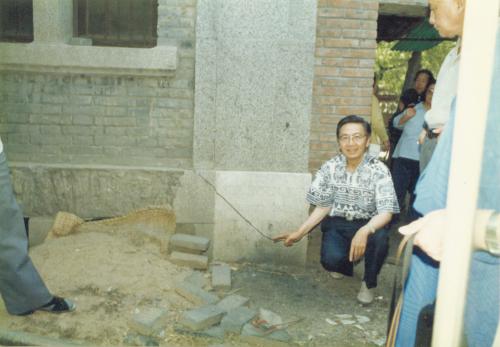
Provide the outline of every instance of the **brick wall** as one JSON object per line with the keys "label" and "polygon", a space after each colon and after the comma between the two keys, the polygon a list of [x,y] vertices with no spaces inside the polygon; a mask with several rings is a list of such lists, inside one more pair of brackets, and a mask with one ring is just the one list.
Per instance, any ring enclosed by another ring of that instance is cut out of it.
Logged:
{"label": "brick wall", "polygon": [[10,161],[49,163],[126,165],[136,166],[162,166],[188,168],[192,166],[195,34],[196,0],[159,0],[158,19],[158,44],[175,44],[179,50],[179,64],[172,76],[159,78],[145,77],[127,77],[26,72],[0,71],[0,133]]}
{"label": "brick wall", "polygon": [[377,28],[378,6],[378,0],[318,0],[317,34],[315,58],[315,74],[314,78],[309,168],[313,172],[317,170],[323,162],[332,157],[338,150],[335,132],[338,121],[344,116],[351,114],[369,117],[370,113],[372,84],[374,70]]}

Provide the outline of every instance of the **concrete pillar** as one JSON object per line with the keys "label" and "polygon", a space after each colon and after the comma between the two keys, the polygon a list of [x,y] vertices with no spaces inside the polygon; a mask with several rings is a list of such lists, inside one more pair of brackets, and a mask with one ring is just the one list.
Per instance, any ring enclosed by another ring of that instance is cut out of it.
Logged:
{"label": "concrete pillar", "polygon": [[37,43],[67,43],[73,35],[73,0],[37,0],[33,2],[34,41]]}

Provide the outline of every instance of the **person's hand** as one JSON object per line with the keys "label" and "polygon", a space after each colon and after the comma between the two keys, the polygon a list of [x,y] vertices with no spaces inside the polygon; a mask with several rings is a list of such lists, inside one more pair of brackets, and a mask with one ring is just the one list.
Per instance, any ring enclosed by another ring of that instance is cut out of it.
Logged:
{"label": "person's hand", "polygon": [[355,235],[351,242],[351,246],[349,256],[349,261],[352,262],[356,261],[364,255],[366,248],[368,236],[370,233],[369,229],[364,226],[358,230]]}
{"label": "person's hand", "polygon": [[405,114],[408,118],[412,118],[416,115],[416,111],[414,107],[410,107],[406,109]]}
{"label": "person's hand", "polygon": [[418,139],[418,143],[419,145],[423,145],[425,141],[425,139],[427,135],[426,131],[424,130],[423,129],[419,135]]}
{"label": "person's hand", "polygon": [[389,151],[390,149],[390,144],[389,140],[386,140],[382,142],[381,150],[382,149],[384,151]]}
{"label": "person's hand", "polygon": [[301,240],[303,236],[299,231],[295,231],[297,232],[289,233],[285,233],[274,237],[271,239],[275,242],[283,241],[283,242],[286,247],[290,247],[291,246],[295,243]]}
{"label": "person's hand", "polygon": [[424,252],[437,261],[441,261],[443,246],[443,241],[445,230],[445,226],[447,215],[445,209],[440,209],[432,212],[405,226],[399,228],[399,232],[404,235],[409,235],[417,233],[414,240],[414,245],[420,247]]}

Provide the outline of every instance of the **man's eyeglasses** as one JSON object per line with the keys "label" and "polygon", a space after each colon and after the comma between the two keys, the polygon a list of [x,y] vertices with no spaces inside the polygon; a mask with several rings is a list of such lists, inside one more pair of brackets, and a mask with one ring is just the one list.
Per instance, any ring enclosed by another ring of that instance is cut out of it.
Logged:
{"label": "man's eyeglasses", "polygon": [[339,142],[342,144],[348,144],[350,139],[353,143],[359,144],[363,142],[363,141],[366,137],[366,135],[355,134],[353,135],[343,135],[339,137]]}

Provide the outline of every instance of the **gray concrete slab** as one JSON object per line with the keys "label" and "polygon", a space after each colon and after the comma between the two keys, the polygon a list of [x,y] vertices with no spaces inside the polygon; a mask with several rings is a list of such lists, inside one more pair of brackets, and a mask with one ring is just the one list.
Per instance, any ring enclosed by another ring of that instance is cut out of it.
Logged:
{"label": "gray concrete slab", "polygon": [[139,334],[147,336],[154,336],[161,332],[164,328],[168,317],[168,310],[161,308],[157,308],[151,307],[138,310],[138,312],[134,313],[129,323],[129,327]]}
{"label": "gray concrete slab", "polygon": [[180,324],[194,331],[198,331],[206,329],[216,324],[220,323],[221,319],[223,318],[224,312],[222,309],[214,305],[208,305],[195,309],[184,312],[180,321]]}
{"label": "gray concrete slab", "polygon": [[241,331],[244,325],[254,318],[255,318],[257,314],[256,310],[243,306],[235,308],[229,311],[226,316],[224,316],[221,322],[221,326],[225,331],[239,334]]}
{"label": "gray concrete slab", "polygon": [[180,295],[185,298],[189,301],[196,305],[202,305],[213,304],[217,303],[220,299],[217,295],[206,291],[195,285],[188,282],[184,282],[176,286],[175,291]]}
{"label": "gray concrete slab", "polygon": [[208,238],[193,235],[183,234],[178,234],[180,233],[171,236],[169,244],[172,250],[176,250],[181,249],[188,252],[194,252],[198,253],[206,251],[208,249],[210,241]]}
{"label": "gray concrete slab", "polygon": [[238,307],[244,306],[248,304],[249,300],[248,298],[235,294],[228,296],[223,299],[219,302],[216,305],[222,309],[226,312],[228,312]]}
{"label": "gray concrete slab", "polygon": [[171,253],[170,257],[170,261],[178,265],[190,267],[194,269],[201,269],[203,270],[208,268],[208,256],[187,253],[175,251]]}
{"label": "gray concrete slab", "polygon": [[221,263],[211,265],[211,273],[212,287],[217,290],[222,289],[224,290],[231,289],[231,270],[230,265]]}

